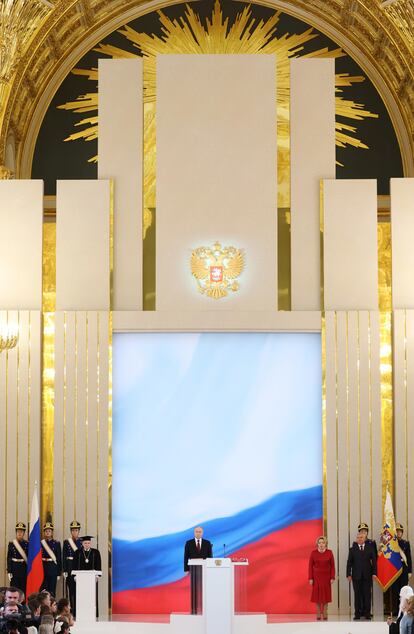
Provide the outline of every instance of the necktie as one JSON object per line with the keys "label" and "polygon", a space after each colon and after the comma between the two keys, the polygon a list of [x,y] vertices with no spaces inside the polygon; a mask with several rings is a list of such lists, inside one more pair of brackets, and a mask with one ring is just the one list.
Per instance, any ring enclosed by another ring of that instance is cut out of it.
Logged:
{"label": "necktie", "polygon": [[199,552],[201,549],[200,541],[198,538],[197,541],[196,547]]}

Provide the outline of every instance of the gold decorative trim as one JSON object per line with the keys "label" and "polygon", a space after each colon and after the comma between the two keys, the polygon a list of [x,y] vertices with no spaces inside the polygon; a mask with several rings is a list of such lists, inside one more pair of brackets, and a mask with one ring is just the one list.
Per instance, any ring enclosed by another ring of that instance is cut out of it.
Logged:
{"label": "gold decorative trim", "polygon": [[323,534],[328,535],[327,505],[327,427],[326,404],[326,321],[325,314],[323,311],[321,317],[321,340],[322,362],[322,454],[323,476]]}
{"label": "gold decorative trim", "polygon": [[393,409],[393,341],[392,330],[393,326],[392,311],[392,250],[390,218],[381,214],[377,227],[378,245],[378,280],[380,323],[380,365],[381,397],[381,440],[382,462],[382,500],[384,505],[385,500],[387,484],[392,497],[394,492],[394,432]]}
{"label": "gold decorative trim", "polygon": [[47,521],[53,517],[54,505],[54,492],[53,488],[54,472],[54,387],[55,359],[55,300],[56,278],[56,225],[52,222],[44,222],[43,227],[42,280],[42,410],[41,433],[41,513],[42,521]]}
{"label": "gold decorative trim", "polygon": [[108,598],[109,614],[112,614],[112,470],[113,466],[112,459],[112,415],[113,411],[112,406],[112,390],[113,346],[113,316],[112,311],[109,314],[108,341],[108,366],[109,374],[108,405]]}
{"label": "gold decorative trim", "polygon": [[[126,0],[88,0],[94,16],[94,21],[88,20],[82,4],[72,0],[57,2],[49,17],[39,25],[28,52],[23,56],[9,84],[9,90],[0,132],[0,158],[4,150],[8,131],[12,124],[18,140],[17,173],[21,178],[30,176],[32,155],[40,123],[56,89],[73,64],[103,37],[127,22],[151,11],[178,3],[172,1],[155,3]],[[410,98],[414,55],[405,37],[404,25],[406,20],[400,26],[401,15],[391,15],[379,6],[378,0],[357,0],[352,4],[343,4],[343,0],[314,0],[310,3],[306,0],[294,0],[290,1],[274,0],[258,4],[281,10],[310,24],[330,37],[355,58],[377,88],[382,97],[391,117],[400,142],[405,174],[414,174],[414,154],[412,106]],[[65,49],[58,46],[59,41],[65,41]],[[79,28],[72,28],[77,21]]]}
{"label": "gold decorative trim", "polygon": [[291,311],[291,212],[289,208],[278,208],[277,213],[277,254],[278,296],[277,300],[278,310]]}
{"label": "gold decorative trim", "polygon": [[321,310],[325,310],[324,295],[324,214],[324,184],[323,180],[320,180],[319,192],[320,200],[319,204],[320,216],[320,306]]}

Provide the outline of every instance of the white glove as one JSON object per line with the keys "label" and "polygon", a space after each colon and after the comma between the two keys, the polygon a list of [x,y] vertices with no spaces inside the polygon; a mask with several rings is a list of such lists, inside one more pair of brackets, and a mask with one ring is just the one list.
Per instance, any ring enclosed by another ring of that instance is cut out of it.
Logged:
{"label": "white glove", "polygon": [[412,574],[413,573],[408,573],[408,578],[411,578]]}
{"label": "white glove", "polygon": [[60,576],[59,574],[57,577],[57,581],[59,581],[61,577]]}
{"label": "white glove", "polygon": [[12,580],[13,576],[13,574],[12,573],[8,573],[8,575],[7,575],[10,582]]}
{"label": "white glove", "polygon": [[68,575],[67,571],[66,573],[65,571],[63,574],[64,579],[67,579]]}

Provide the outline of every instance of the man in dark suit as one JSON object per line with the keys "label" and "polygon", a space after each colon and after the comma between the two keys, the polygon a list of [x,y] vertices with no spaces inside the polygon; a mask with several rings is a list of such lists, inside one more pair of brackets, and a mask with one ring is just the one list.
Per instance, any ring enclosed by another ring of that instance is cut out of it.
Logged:
{"label": "man in dark suit", "polygon": [[201,603],[202,581],[202,566],[192,566],[190,567],[188,563],[189,559],[204,559],[213,557],[211,542],[203,538],[203,527],[197,526],[194,530],[194,538],[186,542],[184,552],[184,572],[190,571],[191,587],[191,614],[201,613],[202,607]]}
{"label": "man in dark suit", "polygon": [[372,580],[376,578],[377,568],[376,554],[372,542],[367,542],[365,532],[359,532],[349,551],[347,563],[347,579],[353,583],[355,606],[354,604],[355,613],[354,620],[358,620],[363,616],[367,620],[371,620],[371,596]]}

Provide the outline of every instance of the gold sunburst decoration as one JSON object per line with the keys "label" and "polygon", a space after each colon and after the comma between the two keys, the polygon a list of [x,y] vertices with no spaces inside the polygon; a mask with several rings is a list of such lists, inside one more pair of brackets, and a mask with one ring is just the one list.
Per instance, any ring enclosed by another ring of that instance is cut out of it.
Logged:
{"label": "gold sunburst decoration", "polygon": [[[288,207],[290,202],[289,183],[289,119],[290,59],[297,57],[340,57],[345,55],[341,49],[330,50],[326,47],[306,54],[305,45],[319,35],[311,27],[300,34],[287,34],[277,35],[277,27],[281,12],[276,10],[268,20],[253,18],[250,4],[245,6],[232,23],[223,14],[220,1],[216,0],[211,16],[204,25],[200,17],[192,7],[187,4],[183,16],[177,19],[171,19],[162,11],[158,12],[163,34],[159,37],[151,34],[140,33],[127,25],[118,31],[137,49],[137,53],[107,44],[100,44],[95,51],[113,58],[124,58],[143,57],[144,109],[144,208],[155,208],[156,152],[155,109],[156,103],[156,57],[160,54],[276,54],[277,70],[278,187],[278,207]],[[363,81],[365,77],[346,74],[336,74],[335,80],[336,92],[336,145],[342,147],[350,146],[367,149],[366,144],[356,137],[357,126],[337,120],[359,121],[377,115],[368,111],[363,105],[343,98],[342,88]],[[65,141],[83,140],[90,141],[98,138],[98,92],[91,92],[80,96],[74,101],[66,103],[58,107],[78,113],[89,113],[88,117],[74,124],[82,129],[71,134]],[[98,69],[74,69],[73,73],[98,81]],[[144,233],[151,222],[151,217],[147,212]],[[89,162],[97,162],[97,156],[92,156]]]}

